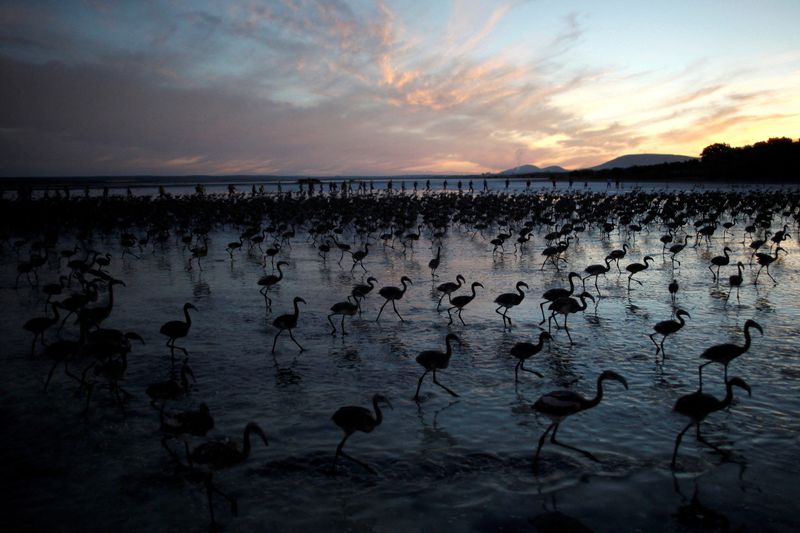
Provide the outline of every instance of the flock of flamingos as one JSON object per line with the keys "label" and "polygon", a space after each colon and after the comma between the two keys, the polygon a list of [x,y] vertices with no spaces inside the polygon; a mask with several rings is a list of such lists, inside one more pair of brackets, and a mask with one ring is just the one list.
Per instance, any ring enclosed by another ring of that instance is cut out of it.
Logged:
{"label": "flock of flamingos", "polygon": [[[608,273],[627,275],[627,289],[660,253],[677,272],[681,258],[696,247],[721,250],[708,264],[710,282],[728,285],[728,300],[745,284],[778,283],[782,254],[788,253],[782,245],[800,219],[800,194],[784,192],[631,192],[615,195],[582,192],[498,194],[429,193],[408,195],[381,191],[361,194],[293,194],[117,198],[64,198],[8,203],[3,238],[7,252],[17,256],[16,288],[28,284],[40,293],[45,314],[27,320],[22,327],[31,334],[30,356],[51,361],[44,385],[45,393],[58,368],[74,381],[88,408],[95,388],[107,387],[121,407],[133,394],[122,387],[128,366],[128,354],[142,338],[139,334],[103,327],[114,309],[114,289],[126,283],[110,274],[116,261],[135,261],[145,253],[159,254],[169,247],[183,247],[188,258],[185,268],[202,270],[207,256],[227,254],[233,263],[243,254],[263,257],[264,275],[253,282],[262,295],[267,313],[272,313],[271,292],[284,280],[284,268],[291,266],[291,246],[315,246],[319,262],[330,262],[367,276],[327,314],[331,335],[347,335],[345,319],[373,320],[362,307],[367,298],[381,302],[375,320],[403,320],[403,297],[416,281],[402,275],[397,286],[380,286],[369,270],[369,254],[379,247],[392,247],[397,254],[419,253],[430,242],[430,274],[439,296],[436,308],[447,312],[451,331],[483,288],[480,282],[468,284],[461,274],[451,281],[438,280],[437,272],[448,267],[440,251],[453,231],[487,240],[487,254],[540,254],[541,268],[563,273],[564,286],[550,288],[539,296],[542,324],[548,323],[535,342],[517,342],[509,352],[516,360],[513,379],[520,380],[520,371],[543,376],[529,365],[557,330],[563,330],[572,343],[568,319],[587,308],[587,301],[602,298],[602,283]],[[254,422],[245,426],[242,443],[232,439],[209,440],[190,448],[191,437],[205,437],[215,424],[207,405],[173,413],[166,404],[187,397],[194,377],[188,362],[194,304],[183,304],[183,318],[160,326],[175,369],[167,380],[153,382],[145,390],[158,414],[164,449],[177,463],[201,477],[208,493],[208,507],[214,524],[214,494],[227,499],[235,515],[237,501],[214,485],[212,472],[244,462],[250,453],[252,436],[268,443],[266,433]],[[751,348],[753,331],[765,334],[760,324],[748,319],[743,326],[743,341],[708,346],[700,355],[697,391],[679,398],[673,409],[689,420],[675,440],[671,466],[674,470],[682,438],[694,426],[697,440],[723,454],[728,453],[701,436],[701,424],[708,416],[731,405],[735,387],[750,393],[750,387],[742,377],[728,377],[729,365]],[[532,463],[535,472],[546,440],[597,461],[593,453],[557,440],[558,427],[566,418],[599,405],[608,380],[628,389],[625,377],[610,369],[597,375],[595,396],[588,398],[572,390],[556,390],[542,395],[529,408],[553,420],[540,437]],[[341,456],[374,473],[372,466],[344,452],[346,441],[356,432],[372,433],[383,422],[382,406],[392,407],[389,398],[375,393],[371,408],[345,405],[334,412],[331,420],[344,431],[331,462],[333,473]],[[415,358],[421,370],[413,398],[418,401],[426,377],[453,397],[459,394],[439,381],[447,369],[460,336],[448,330],[443,349],[424,350]],[[612,235],[623,242],[598,265],[569,265],[569,246],[582,238],[612,239]],[[681,280],[677,274],[667,290],[672,294],[674,318],[654,324],[649,335],[658,356],[669,336],[678,335],[689,313],[673,304]],[[274,316],[273,354],[284,332],[300,352],[305,349],[294,333],[306,301],[297,295],[291,313]],[[515,290],[492,297],[504,329],[512,327],[513,312],[529,295],[526,281],[518,281]],[[626,261],[627,250],[641,232],[659,232],[662,245],[639,263]],[[702,391],[703,369],[712,363],[720,367],[726,385],[724,398]],[[221,246],[208,235],[223,225],[237,230],[240,239]],[[98,250],[97,239],[111,236],[119,242],[114,255]],[[31,226],[15,226],[15,213],[26,212]],[[173,449],[175,439],[183,439],[183,455]]]}

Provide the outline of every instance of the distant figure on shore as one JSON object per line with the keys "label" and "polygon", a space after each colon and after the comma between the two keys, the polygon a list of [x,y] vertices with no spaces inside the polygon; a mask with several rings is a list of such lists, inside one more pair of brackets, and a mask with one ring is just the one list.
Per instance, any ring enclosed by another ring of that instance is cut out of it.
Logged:
{"label": "distant figure on shore", "polygon": [[413,184],[413,189],[416,194],[418,188],[418,184],[417,181],[414,181]]}
{"label": "distant figure on shore", "polygon": [[556,187],[556,180],[555,176],[551,176],[551,181],[553,189],[554,188]]}
{"label": "distant figure on shore", "polygon": [[473,183],[473,181],[471,180],[469,180],[468,187],[470,193],[474,192]]}
{"label": "distant figure on shore", "polygon": [[445,192],[447,189],[447,180],[444,180],[443,184],[443,188]]}
{"label": "distant figure on shore", "polygon": [[457,186],[460,193],[462,190],[462,182],[460,179],[457,184]]}
{"label": "distant figure on shore", "polygon": [[195,191],[197,195],[202,195],[205,193],[205,189],[204,185],[200,184],[197,184],[195,187]]}
{"label": "distant figure on shore", "polygon": [[229,196],[231,196],[235,194],[236,193],[236,189],[234,185],[233,184],[229,184],[228,187],[227,186]]}
{"label": "distant figure on shore", "polygon": [[406,188],[405,181],[401,181],[401,191],[404,195],[405,194]]}
{"label": "distant figure on shore", "polygon": [[510,182],[509,178],[506,178],[505,183],[505,189],[508,189],[509,187]]}
{"label": "distant figure on shore", "polygon": [[429,179],[427,180],[426,181],[426,190],[430,191],[430,179]]}
{"label": "distant figure on shore", "polygon": [[484,178],[483,183],[483,189],[484,191],[488,191],[488,183],[487,179]]}
{"label": "distant figure on shore", "polygon": [[572,176],[570,176],[569,179],[569,187],[571,188],[573,185],[574,180]]}
{"label": "distant figure on shore", "polygon": [[611,178],[609,175],[607,178],[607,188],[610,188],[611,184]]}
{"label": "distant figure on shore", "polygon": [[391,178],[387,183],[387,190],[391,192],[393,187],[393,184]]}
{"label": "distant figure on shore", "polygon": [[374,190],[374,184],[372,180],[370,180],[370,192],[373,192]]}
{"label": "distant figure on shore", "polygon": [[526,189],[530,189],[531,184],[531,180],[529,179],[527,179],[526,182]]}
{"label": "distant figure on shore", "polygon": [[282,191],[282,184],[280,180],[279,180],[277,185],[277,189],[280,194]]}
{"label": "distant figure on shore", "polygon": [[618,188],[620,187],[620,179],[619,175],[616,175],[614,179],[615,179],[615,187]]}

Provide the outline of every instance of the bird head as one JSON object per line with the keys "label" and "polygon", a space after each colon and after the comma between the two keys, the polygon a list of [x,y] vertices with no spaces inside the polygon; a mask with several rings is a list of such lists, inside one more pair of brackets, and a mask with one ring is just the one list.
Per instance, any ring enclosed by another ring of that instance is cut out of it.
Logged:
{"label": "bird head", "polygon": [[654,260],[651,256],[647,255],[649,256],[645,256],[643,260],[646,263],[649,259],[650,261],[654,261]]}
{"label": "bird head", "polygon": [[124,334],[124,337],[130,340],[136,340],[140,341],[144,346],[145,342],[142,337],[138,334],[134,332],[128,332]]}
{"label": "bird head", "polygon": [[478,287],[484,288],[484,286],[479,282],[473,282],[472,285],[473,288]]}
{"label": "bird head", "polygon": [[381,394],[375,394],[373,397],[373,402],[378,403],[382,403],[387,406],[391,409],[393,409],[393,407],[391,403],[388,398],[387,398]]}
{"label": "bird head", "polygon": [[758,323],[751,319],[750,319],[745,322],[744,328],[747,329],[752,328],[750,327],[757,329],[762,335],[763,337],[763,330],[761,326]]}
{"label": "bird head", "polygon": [[619,382],[627,389],[629,388],[626,379],[622,376],[616,372],[611,370],[605,370],[600,376],[599,380],[602,381],[607,379],[611,379]]}
{"label": "bird head", "polygon": [[594,296],[587,292],[583,292],[580,296],[581,299],[588,298],[592,300],[593,302],[595,301]]}
{"label": "bird head", "polygon": [[404,282],[406,282],[412,285],[413,285],[413,283],[411,279],[406,276],[403,276],[401,279],[401,283]]}
{"label": "bird head", "polygon": [[289,266],[289,263],[285,261],[279,261],[276,265],[276,267],[285,266]]}
{"label": "bird head", "polygon": [[447,342],[451,341],[455,341],[459,343],[460,346],[462,343],[461,339],[455,334],[453,333],[449,333],[446,337],[445,341]]}
{"label": "bird head", "polygon": [[456,276],[456,281],[461,281],[461,283],[466,283],[466,281],[464,277],[460,274]]}
{"label": "bird head", "polygon": [[686,311],[682,309],[678,309],[676,313],[676,316],[680,315],[689,317],[690,319],[691,317],[691,315]]}
{"label": "bird head", "polygon": [[529,289],[529,288],[528,284],[523,281],[519,281],[516,285],[517,289],[521,288],[519,287],[524,287],[525,289]]}
{"label": "bird head", "polygon": [[184,306],[184,310],[192,309],[196,311],[197,311],[197,309],[194,305],[190,303],[186,303]]}
{"label": "bird head", "polygon": [[546,332],[541,332],[539,337],[541,341],[542,340],[552,340],[552,337],[550,333]]}
{"label": "bird head", "polygon": [[268,442],[267,438],[265,434],[258,424],[254,422],[249,422],[245,428],[245,433],[246,435],[250,433],[255,433],[261,437],[264,443],[264,444],[268,446]]}
{"label": "bird head", "polygon": [[302,303],[306,304],[307,302],[301,297],[295,297],[293,301],[295,302],[293,303]]}
{"label": "bird head", "polygon": [[576,277],[581,278],[581,275],[575,272],[570,272],[568,276],[568,280],[569,279],[573,277]]}
{"label": "bird head", "polygon": [[367,283],[369,283],[371,281],[375,283],[378,283],[378,280],[375,278],[370,276],[370,277],[367,278]]}
{"label": "bird head", "polygon": [[727,384],[729,387],[736,386],[745,390],[748,392],[748,396],[752,396],[751,388],[742,378],[738,377],[733,377],[728,380]]}

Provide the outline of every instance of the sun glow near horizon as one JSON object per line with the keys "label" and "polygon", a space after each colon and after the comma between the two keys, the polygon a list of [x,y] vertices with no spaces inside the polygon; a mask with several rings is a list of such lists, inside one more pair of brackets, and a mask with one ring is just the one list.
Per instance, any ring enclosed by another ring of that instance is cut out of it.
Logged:
{"label": "sun glow near horizon", "polygon": [[396,173],[490,173],[523,164],[577,168],[591,166],[627,153],[672,153],[694,156],[714,141],[740,146],[778,136],[800,137],[800,41],[792,21],[800,19],[799,3],[774,0],[766,7],[727,6],[724,18],[712,4],[677,3],[661,8],[620,1],[596,5],[583,2],[352,2],[333,5],[300,0],[291,2],[195,3],[185,7],[167,3],[64,2],[53,5],[9,1],[0,6],[0,63],[2,73],[0,127],[0,175],[261,173],[303,175],[384,175]]}

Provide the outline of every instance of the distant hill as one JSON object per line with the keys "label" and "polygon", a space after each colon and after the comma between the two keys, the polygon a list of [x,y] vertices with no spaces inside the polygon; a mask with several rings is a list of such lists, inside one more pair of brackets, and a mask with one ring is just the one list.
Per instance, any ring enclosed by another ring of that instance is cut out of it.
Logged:
{"label": "distant hill", "polygon": [[520,175],[536,173],[568,172],[565,169],[559,166],[550,166],[543,168],[538,167],[535,165],[527,164],[505,170],[499,173],[499,175]]}
{"label": "distant hill", "polygon": [[591,168],[591,170],[599,170],[619,168],[627,168],[635,166],[648,166],[669,163],[683,162],[696,159],[698,158],[688,156],[668,154],[630,154],[621,156]]}

